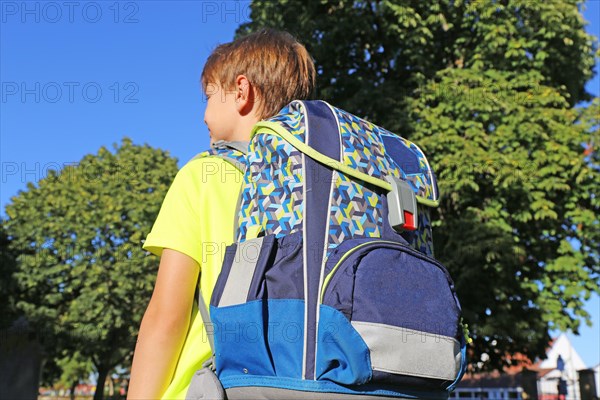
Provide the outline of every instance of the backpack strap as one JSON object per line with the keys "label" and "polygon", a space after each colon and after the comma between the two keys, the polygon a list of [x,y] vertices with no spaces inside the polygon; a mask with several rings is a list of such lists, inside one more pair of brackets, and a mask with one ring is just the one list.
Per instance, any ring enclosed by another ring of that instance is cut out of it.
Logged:
{"label": "backpack strap", "polygon": [[190,161],[201,158],[215,156],[223,159],[231,164],[239,170],[243,174],[245,173],[247,166],[245,159],[247,152],[249,142],[238,141],[228,142],[221,140],[211,144],[211,149],[197,154]]}
{"label": "backpack strap", "polygon": [[[330,199],[335,183],[335,171],[307,154],[303,154],[305,191],[304,195],[305,207],[305,214],[303,220],[304,259],[305,293],[305,312],[306,318],[304,352],[303,378],[310,380],[316,379],[315,367],[316,363],[317,339],[319,312],[318,294],[322,284],[323,277],[321,272],[324,266],[329,228]],[[341,155],[341,140],[334,117],[333,112],[325,102],[306,102],[305,105],[307,113],[307,120],[306,139],[309,147],[335,161],[339,162]],[[307,253],[309,245],[311,249],[311,257]]]}
{"label": "backpack strap", "polygon": [[[226,161],[232,165],[243,174],[246,172],[247,165],[245,159],[247,152],[248,142],[234,141],[236,142],[227,142],[221,140],[212,144],[210,150],[200,153],[193,157],[190,161],[197,159],[209,157],[218,157]],[[203,367],[208,367],[215,368],[214,357],[215,359],[214,334],[214,329],[211,322],[210,314],[205,301],[199,281],[197,285],[198,293],[198,308],[207,333],[208,339],[211,349],[212,355],[210,359],[204,363]],[[238,225],[238,219],[234,217],[234,241]],[[239,215],[240,203],[238,198],[235,215]]]}
{"label": "backpack strap", "polygon": [[212,354],[210,359],[202,366],[206,367],[210,366],[213,370],[215,367],[215,357],[214,334],[214,328],[211,321],[209,311],[206,305],[202,291],[199,282],[197,286],[198,292],[198,307],[202,320],[204,324]]}
{"label": "backpack strap", "polygon": [[229,141],[219,140],[212,145],[213,148],[227,148],[236,150],[241,153],[246,154],[247,154],[247,151],[249,143],[248,141]]}

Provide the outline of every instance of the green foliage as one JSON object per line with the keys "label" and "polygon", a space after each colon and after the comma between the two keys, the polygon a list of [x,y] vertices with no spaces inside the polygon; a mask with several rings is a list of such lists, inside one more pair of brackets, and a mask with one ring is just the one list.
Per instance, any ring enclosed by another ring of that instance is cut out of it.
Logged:
{"label": "green foliage", "polygon": [[[317,96],[411,139],[421,145],[438,176],[442,202],[435,218],[434,237],[437,257],[447,265],[455,280],[473,343],[470,348],[472,368],[500,368],[509,361],[512,353],[521,352],[533,359],[544,354],[551,328],[576,331],[582,321],[591,323],[582,302],[599,289],[600,272],[599,261],[600,238],[598,186],[600,171],[597,148],[600,108],[598,98],[582,109],[573,106],[592,97],[583,88],[592,75],[598,39],[586,33],[580,9],[582,2],[574,0],[536,1],[511,0],[493,1],[396,1],[388,0],[303,2],[295,0],[277,2],[254,0],[251,7],[251,21],[238,29],[238,36],[265,26],[288,30],[304,43],[314,58],[319,73]],[[483,353],[489,354],[488,362],[479,362]]]}
{"label": "green foliage", "polygon": [[150,297],[157,270],[157,261],[141,249],[142,241],[150,230],[168,188],[177,171],[176,161],[165,152],[148,146],[136,146],[126,139],[112,152],[103,147],[94,155],[87,155],[77,164],[50,173],[36,184],[29,183],[26,190],[13,197],[6,209],[8,217],[6,228],[18,262],[15,277],[21,292],[16,306],[37,330],[47,352],[62,369],[63,378],[73,379],[82,374],[82,369],[90,359],[99,373],[105,373],[119,364],[129,362],[142,316]]}
{"label": "green foliage", "polygon": [[464,307],[465,320],[469,322],[477,353],[495,354],[496,367],[506,353],[522,352],[532,358],[545,353],[549,329],[573,330],[576,334],[581,320],[590,320],[583,307],[583,300],[599,290],[598,250],[600,243],[598,232],[599,200],[591,193],[597,193],[600,171],[584,157],[582,144],[590,141],[590,132],[584,124],[576,124],[578,111],[570,108],[558,91],[539,82],[535,74],[521,75],[493,70],[478,72],[468,69],[447,69],[440,72],[413,102],[411,117],[416,122],[412,138],[424,148],[437,172],[443,203],[437,213],[438,222],[435,232],[436,251],[452,272]]}
{"label": "green foliage", "polygon": [[93,369],[93,366],[90,359],[81,355],[80,351],[74,349],[63,351],[63,357],[57,359],[56,362],[61,371],[59,383],[66,387],[74,386],[82,380],[86,380]]}
{"label": "green foliage", "polygon": [[577,6],[581,1],[569,0],[534,1],[530,0],[476,1],[452,0],[419,1],[415,0],[367,0],[363,1],[331,0],[304,1],[300,0],[254,0],[251,5],[251,22],[239,27],[238,36],[265,26],[284,29],[296,35],[315,59],[318,72],[317,95],[343,108],[365,117],[395,132],[411,132],[406,99],[415,96],[415,90],[434,77],[438,71],[448,68],[471,68],[477,71],[496,69],[522,74],[537,70],[541,75],[542,83],[557,88],[571,105],[590,98],[583,85],[593,75],[593,37],[583,30],[584,21]]}

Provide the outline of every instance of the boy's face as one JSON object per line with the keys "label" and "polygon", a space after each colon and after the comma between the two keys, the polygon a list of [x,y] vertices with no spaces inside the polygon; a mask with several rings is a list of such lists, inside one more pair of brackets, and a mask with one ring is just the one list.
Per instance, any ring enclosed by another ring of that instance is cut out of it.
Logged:
{"label": "boy's face", "polygon": [[206,124],[210,133],[211,144],[220,140],[232,141],[241,116],[237,109],[236,94],[235,90],[229,90],[225,89],[218,84],[213,83],[209,83],[206,88],[207,103],[204,118]]}

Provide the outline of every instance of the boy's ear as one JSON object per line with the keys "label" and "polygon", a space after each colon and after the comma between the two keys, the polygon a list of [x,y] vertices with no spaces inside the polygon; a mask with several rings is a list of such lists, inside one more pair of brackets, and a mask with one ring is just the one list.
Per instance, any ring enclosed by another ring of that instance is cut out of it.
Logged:
{"label": "boy's ear", "polygon": [[236,89],[235,97],[237,110],[240,114],[245,115],[253,111],[255,104],[255,92],[254,88],[250,82],[245,75],[237,75],[235,83],[235,91]]}

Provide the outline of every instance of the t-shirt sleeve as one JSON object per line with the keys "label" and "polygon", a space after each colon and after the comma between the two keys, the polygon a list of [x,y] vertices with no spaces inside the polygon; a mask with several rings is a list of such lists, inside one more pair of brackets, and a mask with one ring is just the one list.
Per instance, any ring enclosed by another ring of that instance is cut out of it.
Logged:
{"label": "t-shirt sleeve", "polygon": [[198,168],[198,163],[202,160],[194,160],[183,167],[176,176],[166,195],[157,218],[142,248],[158,256],[162,254],[163,249],[167,248],[178,251],[189,256],[201,264],[201,253],[198,244],[202,240],[200,222],[199,207],[202,202],[203,191],[201,185],[194,177],[194,168]]}

